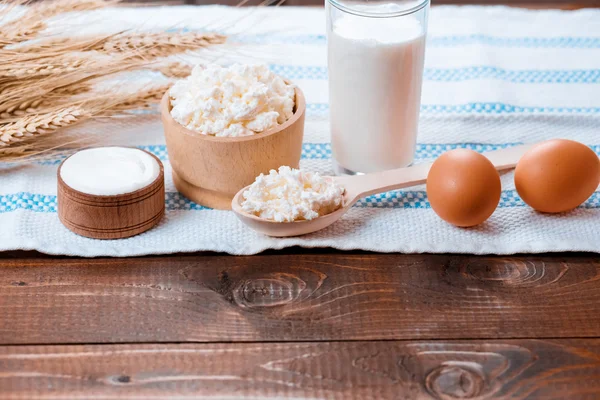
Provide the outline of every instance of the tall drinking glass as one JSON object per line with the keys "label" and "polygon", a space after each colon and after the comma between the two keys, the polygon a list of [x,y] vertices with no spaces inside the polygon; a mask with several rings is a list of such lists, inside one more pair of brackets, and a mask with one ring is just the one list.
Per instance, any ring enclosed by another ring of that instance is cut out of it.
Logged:
{"label": "tall drinking glass", "polygon": [[328,47],[329,91],[332,148],[335,173],[340,174],[366,173],[408,166],[413,162],[418,128],[429,5],[429,0],[406,1],[382,0],[349,1],[345,0],[326,0]]}

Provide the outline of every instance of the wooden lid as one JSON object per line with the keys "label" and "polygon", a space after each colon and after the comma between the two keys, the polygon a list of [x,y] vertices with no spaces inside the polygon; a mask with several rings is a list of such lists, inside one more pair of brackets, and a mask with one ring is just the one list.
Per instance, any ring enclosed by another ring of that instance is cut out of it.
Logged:
{"label": "wooden lid", "polygon": [[159,176],[149,185],[133,192],[123,194],[106,196],[89,194],[78,191],[67,185],[61,178],[61,169],[65,161],[59,166],[57,174],[58,185],[57,196],[58,213],[61,223],[70,230],[79,235],[96,239],[117,239],[130,237],[144,232],[155,226],[163,217],[165,210],[164,168],[160,160],[151,153],[145,152],[151,155],[159,164]]}

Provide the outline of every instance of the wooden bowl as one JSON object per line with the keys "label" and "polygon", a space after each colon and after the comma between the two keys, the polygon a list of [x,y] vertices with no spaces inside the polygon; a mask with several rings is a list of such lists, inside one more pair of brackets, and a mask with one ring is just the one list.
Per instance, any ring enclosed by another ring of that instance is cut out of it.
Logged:
{"label": "wooden bowl", "polygon": [[144,232],[155,226],[161,219],[165,212],[164,167],[160,160],[151,153],[145,152],[152,156],[158,163],[160,168],[158,177],[149,185],[133,192],[123,194],[106,196],[89,194],[78,191],[70,187],[62,180],[60,172],[65,161],[60,165],[57,173],[58,185],[57,202],[59,219],[63,225],[73,232],[82,236],[97,239],[117,239],[130,237]]}
{"label": "wooden bowl", "polygon": [[302,146],[306,105],[303,94],[300,89],[296,88],[295,108],[293,116],[283,124],[274,129],[251,136],[228,138],[210,136],[191,131],[174,120],[170,114],[171,106],[168,91],[163,97],[161,103],[161,112],[170,163],[173,169],[173,177],[174,183],[179,192],[198,204],[212,208],[227,210],[231,210],[231,202],[236,193],[244,187],[253,183],[256,177],[262,173],[266,173],[283,165],[298,168],[302,150]]}

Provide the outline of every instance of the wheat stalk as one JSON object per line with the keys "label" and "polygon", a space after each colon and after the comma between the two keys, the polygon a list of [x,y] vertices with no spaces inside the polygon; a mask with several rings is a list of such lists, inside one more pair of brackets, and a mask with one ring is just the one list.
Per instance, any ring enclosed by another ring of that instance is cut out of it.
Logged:
{"label": "wheat stalk", "polygon": [[63,74],[75,71],[82,67],[87,66],[93,63],[93,61],[83,56],[78,56],[74,54],[67,54],[65,55],[56,57],[52,59],[48,59],[43,62],[25,63],[13,65],[4,65],[0,66],[0,76],[20,79],[20,78],[32,76],[39,76]]}
{"label": "wheat stalk", "polygon": [[146,107],[160,99],[170,85],[160,85],[162,86],[148,88],[134,93],[115,93],[111,90],[97,93],[94,97],[71,104],[45,111],[36,110],[36,114],[29,114],[22,117],[13,113],[15,119],[4,119],[0,125],[0,146],[8,146],[35,137],[51,133],[61,128],[73,125],[91,117],[109,116],[135,109]]}
{"label": "wheat stalk", "polygon": [[[101,8],[116,3],[116,1],[94,0],[50,0],[29,5],[27,11],[22,17],[12,20],[0,25],[0,46],[5,46],[22,42],[33,39],[43,30],[47,27],[46,19],[62,14],[75,11],[83,11]],[[19,1],[15,4],[23,4],[23,1]]]}
{"label": "wheat stalk", "polygon": [[156,70],[160,72],[165,76],[171,78],[184,78],[190,75],[192,70],[192,66],[178,62],[174,62],[158,67]]}
{"label": "wheat stalk", "polygon": [[[94,59],[101,55],[121,64],[124,58],[131,62],[138,61],[143,61],[147,62],[160,57],[165,57],[193,49],[224,43],[225,37],[216,34],[196,33],[167,33],[161,32],[151,33],[127,33],[114,36],[81,39],[75,40],[70,44],[62,39],[53,39],[50,43],[56,43],[59,47],[61,42],[64,46],[53,49],[51,53],[44,54],[45,44],[22,47],[23,53],[17,53],[21,48],[6,50],[0,50],[0,56],[7,62],[0,64],[0,77],[20,78],[26,77],[63,74],[67,72],[78,70],[84,66],[91,66],[95,69],[94,63],[99,61]],[[182,64],[178,64],[176,71],[172,70],[173,76],[182,76],[189,75],[190,68]]]}
{"label": "wheat stalk", "polygon": [[103,114],[112,114],[150,107],[152,105],[157,103],[171,86],[171,83],[164,85],[148,88],[142,90],[124,97],[123,100],[104,111]]}
{"label": "wheat stalk", "polygon": [[43,21],[33,21],[29,22],[25,21],[21,25],[8,24],[0,27],[0,46],[4,47],[8,45],[22,42],[33,39],[37,34],[39,32],[46,28],[47,24]]}
{"label": "wheat stalk", "polygon": [[6,120],[14,120],[29,114],[39,113],[43,107],[49,104],[60,104],[75,96],[90,92],[93,86],[89,83],[81,83],[58,88],[53,90],[44,97],[36,99],[29,99],[7,109],[0,113],[0,123],[9,121]]}
{"label": "wheat stalk", "polygon": [[0,55],[16,62],[17,61],[32,61],[64,54],[70,52],[81,52],[101,49],[105,42],[114,37],[123,34],[122,32],[116,34],[102,35],[89,35],[80,37],[60,36],[47,38],[30,42],[21,43],[17,45],[0,49]]}
{"label": "wheat stalk", "polygon": [[74,84],[61,87],[54,89],[48,93],[47,97],[52,98],[58,98],[76,96],[85,93],[89,92],[92,88],[92,84],[88,82],[79,82]]}
{"label": "wheat stalk", "polygon": [[0,127],[0,146],[7,146],[13,143],[25,140],[32,136],[45,134],[56,130],[62,127],[71,125],[90,116],[81,106],[72,106],[61,109],[40,114],[32,115],[22,118],[17,121],[4,124]]}
{"label": "wheat stalk", "polygon": [[38,42],[28,43],[13,47],[0,49],[0,57],[11,64],[24,64],[49,63],[56,62],[57,57],[61,57],[68,53],[77,53],[84,56],[90,56],[96,52],[100,55],[113,56],[122,56],[126,55],[131,58],[137,58],[149,61],[157,58],[170,56],[190,50],[197,50],[201,48],[224,43],[227,37],[218,34],[189,32],[185,33],[177,32],[123,32],[118,34],[106,35],[100,35],[77,38],[56,37]]}
{"label": "wheat stalk", "polygon": [[92,49],[108,54],[125,53],[135,54],[141,58],[150,59],[169,56],[193,49],[197,49],[224,43],[227,37],[218,34],[190,32],[186,33],[176,32],[172,33],[162,32],[141,32],[139,33],[127,33],[118,35],[101,42]]}
{"label": "wheat stalk", "polygon": [[9,122],[9,120],[15,120],[26,115],[38,112],[39,108],[43,104],[43,99],[33,100],[25,101],[17,106],[9,108],[0,114],[0,120],[4,123]]}
{"label": "wheat stalk", "polygon": [[17,108],[24,102],[41,98],[56,98],[56,91],[62,88],[74,87],[87,84],[96,80],[127,71],[134,70],[140,67],[144,64],[142,60],[113,59],[109,59],[90,64],[71,72],[49,76],[28,77],[31,84],[2,87],[2,102],[0,102],[0,113],[13,108]]}
{"label": "wheat stalk", "polygon": [[19,63],[45,63],[65,54],[78,52],[85,55],[90,55],[93,50],[101,55],[113,56],[117,55],[121,56],[126,54],[130,57],[136,57],[147,61],[161,57],[165,57],[191,50],[197,50],[205,47],[224,43],[226,38],[221,35],[208,33],[154,32],[122,32],[118,34],[89,36],[78,38],[56,37],[37,42],[22,44],[16,47],[4,48],[0,49],[0,57],[14,64]]}
{"label": "wheat stalk", "polygon": [[31,6],[31,13],[36,13],[38,17],[44,18],[48,18],[71,12],[86,11],[102,8],[117,4],[119,1],[111,0],[49,0],[41,1]]}
{"label": "wheat stalk", "polygon": [[[14,57],[19,56],[24,59],[32,57],[29,55],[46,57],[45,53],[59,54],[67,50],[72,50],[74,38],[68,37],[57,37],[55,38],[45,39],[38,42],[23,44],[21,44],[17,47],[9,49],[6,48],[0,49],[0,54],[3,54]],[[81,41],[80,39],[76,39],[77,43]]]}
{"label": "wheat stalk", "polygon": [[19,142],[12,146],[0,146],[0,160],[7,162],[29,162],[43,157],[46,153],[51,152],[56,156],[56,151],[69,146],[83,147],[92,144],[99,139],[94,135],[91,136],[79,133],[68,132],[64,132],[59,135],[52,135],[42,136],[34,141]]}
{"label": "wheat stalk", "polygon": [[176,62],[161,65],[148,63],[159,58],[223,43],[226,38],[218,34],[190,32],[121,32],[116,34],[81,37],[60,36],[49,38],[40,37],[48,19],[59,16],[67,12],[89,10],[115,4],[119,0],[52,0],[27,5],[27,10],[20,18],[5,22],[13,6],[24,6],[29,0],[0,0],[0,41],[0,161],[15,160],[28,160],[46,151],[70,145],[80,146],[85,141],[91,140],[95,135],[84,134],[81,130],[66,129],[93,118],[102,118],[128,114],[131,110],[145,108],[157,103],[170,86],[171,82],[160,86],[142,88],[133,93],[114,87],[101,92],[96,89],[96,84],[123,72],[148,69],[161,71],[168,78],[180,78],[190,74],[191,66]]}

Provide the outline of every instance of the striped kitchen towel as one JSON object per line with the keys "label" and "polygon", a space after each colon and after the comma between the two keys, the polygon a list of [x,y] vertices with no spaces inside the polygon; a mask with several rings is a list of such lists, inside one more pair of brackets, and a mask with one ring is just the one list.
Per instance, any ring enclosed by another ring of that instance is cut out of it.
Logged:
{"label": "striped kitchen towel", "polygon": [[[438,252],[494,254],[559,251],[600,251],[600,191],[569,214],[541,215],[526,206],[515,191],[511,172],[502,176],[503,190],[499,208],[485,224],[466,230],[442,222],[431,209],[423,186],[381,194],[361,200],[341,221],[322,231],[304,237],[277,239],[254,233],[239,222],[231,212],[207,209],[190,201],[175,191],[160,122],[156,115],[142,115],[118,122],[85,124],[85,132],[98,135],[119,130],[123,133],[109,136],[112,143],[139,146],[157,155],[166,164],[166,216],[157,228],[134,238],[114,241],[99,241],[76,236],[61,225],[56,212],[56,169],[65,154],[54,154],[28,165],[0,165],[0,250],[31,249],[48,253],[87,256],[127,256],[207,250],[246,254],[292,246],[371,250],[383,252]],[[562,11],[533,11],[499,7],[437,7],[431,11],[417,161],[428,161],[454,148],[467,148],[482,152],[557,137],[582,141],[600,155],[600,10]],[[323,9],[290,7],[250,9],[213,6],[201,7],[178,7],[102,10],[77,14],[68,24],[77,24],[81,34],[97,31],[120,31],[125,26],[141,26],[145,29],[218,29],[231,36],[230,44],[224,49],[210,49],[200,55],[202,61],[268,63],[272,69],[302,87],[308,102],[305,140],[301,162],[304,169],[331,174],[331,151],[329,140],[325,23]],[[142,79],[161,79],[153,74]],[[191,62],[201,60],[195,56],[189,56]]]}

